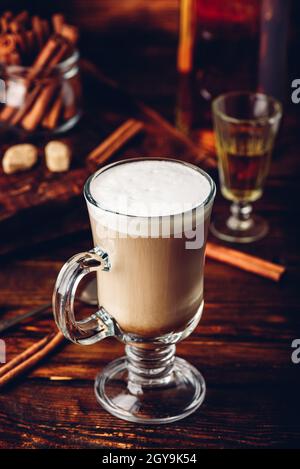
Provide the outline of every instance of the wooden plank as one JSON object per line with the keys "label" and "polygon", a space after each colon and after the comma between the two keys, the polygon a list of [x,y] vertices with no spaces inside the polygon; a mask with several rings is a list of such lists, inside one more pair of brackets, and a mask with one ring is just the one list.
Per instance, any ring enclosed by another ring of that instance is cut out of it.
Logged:
{"label": "wooden plank", "polygon": [[291,389],[289,401],[281,398],[285,386],[251,386],[242,383],[238,386],[220,386],[217,381],[209,389],[205,403],[197,412],[183,421],[163,426],[146,426],[125,422],[110,415],[96,403],[91,382],[64,383],[39,381],[28,382],[9,391],[9,399],[1,393],[0,398],[0,448],[117,448],[121,449],[140,448],[218,448],[297,447],[300,436],[299,421],[298,417],[300,408],[297,389]]}

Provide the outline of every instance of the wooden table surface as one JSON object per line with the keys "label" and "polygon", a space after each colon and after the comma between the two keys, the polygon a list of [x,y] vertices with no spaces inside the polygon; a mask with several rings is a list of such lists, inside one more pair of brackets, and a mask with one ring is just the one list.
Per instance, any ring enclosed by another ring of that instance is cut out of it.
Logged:
{"label": "wooden table surface", "polygon": [[[122,421],[110,415],[97,404],[93,390],[94,377],[106,364],[123,353],[123,345],[110,339],[89,347],[81,347],[68,343],[37,367],[29,375],[0,391],[0,448],[213,448],[300,447],[300,402],[299,398],[300,366],[291,362],[292,340],[300,337],[299,274],[300,257],[298,244],[300,238],[299,181],[300,167],[297,119],[290,116],[286,120],[263,198],[254,207],[270,222],[270,233],[266,238],[242,249],[268,259],[287,265],[287,274],[279,284],[216,262],[208,260],[205,269],[205,309],[203,317],[195,332],[177,347],[177,353],[201,370],[207,382],[207,395],[204,404],[192,415],[182,421],[164,426],[144,426]],[[0,309],[1,319],[23,312],[49,301],[57,274],[64,261],[73,254],[91,248],[91,234],[86,230],[87,214],[81,211],[83,229],[74,235],[22,250],[0,260]],[[29,321],[5,335],[8,360],[44,334],[53,326],[51,313],[37,320]],[[228,203],[218,195],[212,215],[228,210]],[[154,102],[159,103],[160,94],[166,93],[166,89],[148,87]],[[165,115],[172,115],[173,96],[165,107],[167,99],[162,99]]]}

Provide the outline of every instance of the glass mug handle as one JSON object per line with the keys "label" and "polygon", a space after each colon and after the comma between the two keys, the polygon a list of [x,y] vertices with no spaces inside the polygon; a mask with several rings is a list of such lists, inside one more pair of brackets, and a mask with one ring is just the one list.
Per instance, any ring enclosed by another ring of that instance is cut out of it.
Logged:
{"label": "glass mug handle", "polygon": [[110,263],[108,254],[98,247],[89,251],[77,254],[70,258],[63,266],[57,278],[53,294],[53,311],[56,323],[58,327],[67,339],[75,343],[86,345],[92,344],[107,337],[116,335],[116,324],[112,317],[101,307],[97,312],[86,318],[78,321],[75,319],[74,306],[75,295],[79,282],[88,274],[97,270],[110,271]]}

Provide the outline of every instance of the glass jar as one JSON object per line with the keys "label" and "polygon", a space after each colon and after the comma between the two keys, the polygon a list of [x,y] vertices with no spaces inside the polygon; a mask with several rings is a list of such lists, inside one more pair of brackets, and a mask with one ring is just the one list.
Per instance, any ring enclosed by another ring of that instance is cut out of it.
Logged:
{"label": "glass jar", "polygon": [[56,133],[68,130],[78,122],[81,112],[81,87],[79,71],[79,52],[75,49],[70,56],[55,66],[48,65],[33,73],[33,66],[27,67],[16,65],[1,64],[1,77],[4,82],[5,92],[5,102],[0,109],[0,123],[8,127],[31,133],[37,132]]}

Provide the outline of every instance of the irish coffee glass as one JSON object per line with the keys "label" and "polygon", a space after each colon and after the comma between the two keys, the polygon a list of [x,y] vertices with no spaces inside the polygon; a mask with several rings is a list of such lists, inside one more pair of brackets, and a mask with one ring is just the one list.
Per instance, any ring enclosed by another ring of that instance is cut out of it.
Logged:
{"label": "irish coffee glass", "polygon": [[[201,300],[192,315],[183,323],[168,327],[155,335],[151,331],[143,333],[133,330],[135,326],[127,326],[114,316],[114,311],[107,311],[101,304],[101,293],[99,293],[99,282],[103,282],[104,276],[115,275],[113,271],[121,269],[119,277],[111,277],[121,282],[126,281],[121,270],[132,272],[135,261],[129,258],[121,267],[113,260],[119,252],[113,254],[114,244],[104,243],[105,247],[100,245],[101,237],[91,219],[95,247],[90,251],[75,255],[64,265],[58,276],[53,295],[53,309],[56,323],[66,338],[78,344],[89,345],[107,337],[114,337],[125,344],[125,356],[114,361],[104,368],[98,375],[95,382],[95,392],[98,402],[110,413],[125,420],[147,424],[156,424],[167,423],[181,419],[196,410],[204,400],[206,389],[204,378],[196,368],[181,358],[175,357],[176,343],[190,335],[197,325],[201,317],[203,309],[203,278],[204,254],[208,224],[215,193],[215,184],[207,174],[193,165],[175,160],[155,159],[159,161],[173,161],[180,165],[184,165],[199,173],[209,185],[209,192],[206,198],[200,203],[203,217],[202,222],[204,230],[200,254],[196,252],[188,254],[187,262],[194,262],[193,257],[199,255],[200,263],[196,268],[199,273],[199,289],[201,289]],[[99,310],[84,320],[76,320],[74,310],[75,293],[80,280],[91,272],[97,272],[98,282]],[[101,169],[89,178],[85,186],[84,192],[90,215],[101,207],[101,202],[95,200],[91,192],[91,184],[100,173],[116,165],[129,164],[135,161],[144,161],[144,159],[132,159],[115,163]],[[187,267],[178,253],[178,259],[174,256],[173,266],[185,274]],[[150,288],[148,284],[143,284],[143,278],[137,278],[136,289]],[[151,291],[151,295],[160,295],[163,304],[162,292]],[[186,301],[179,294],[178,301]],[[174,293],[171,289],[168,293],[171,297]],[[159,236],[157,242],[164,242]],[[118,213],[114,215],[128,216]],[[133,296],[136,290],[132,289]],[[189,298],[189,303],[194,299]]]}

